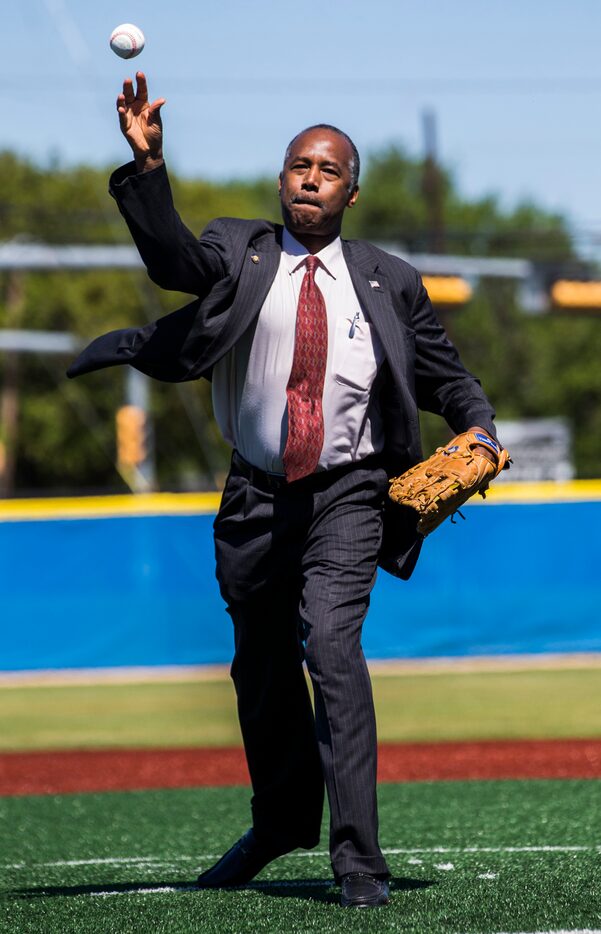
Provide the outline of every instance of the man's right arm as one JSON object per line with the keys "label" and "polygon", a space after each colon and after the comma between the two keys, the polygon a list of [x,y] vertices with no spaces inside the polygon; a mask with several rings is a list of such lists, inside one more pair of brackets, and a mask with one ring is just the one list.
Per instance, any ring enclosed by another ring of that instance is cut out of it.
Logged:
{"label": "man's right arm", "polygon": [[110,180],[110,192],[117,202],[148,271],[150,278],[163,288],[199,295],[205,294],[213,284],[227,275],[228,236],[211,224],[199,241],[185,225],[174,207],[171,189],[163,157],[163,136],[160,110],[165,102],[161,97],[149,105],[146,79],[142,71],[136,74],[137,88],[135,94],[131,79],[126,79],[117,100],[120,127],[132,150],[134,161],[115,171]]}

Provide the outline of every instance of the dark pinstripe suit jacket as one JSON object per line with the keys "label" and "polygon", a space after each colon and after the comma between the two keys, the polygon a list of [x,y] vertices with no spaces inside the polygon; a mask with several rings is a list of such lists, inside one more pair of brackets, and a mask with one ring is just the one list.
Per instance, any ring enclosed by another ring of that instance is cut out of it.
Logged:
{"label": "dark pinstripe suit jacket", "polygon": [[[174,208],[165,167],[137,176],[132,162],[113,173],[110,186],[153,281],[163,287],[199,296],[192,303],[144,327],[116,330],[93,340],[67,371],[71,377],[112,365],[129,364],[158,380],[175,381],[210,378],[213,366],[236,342],[258,315],[279,266],[282,227],[266,221],[220,218],[210,223],[198,239],[185,227]],[[355,291],[379,336],[386,353],[387,367],[380,388],[385,431],[385,465],[390,475],[401,472],[421,459],[418,409],[430,410],[444,417],[455,433],[478,424],[494,434],[494,412],[477,379],[467,372],[436,317],[417,271],[405,262],[364,241],[343,241],[343,250]],[[389,502],[380,565],[397,576],[407,578],[411,574],[421,547],[413,513]]]}

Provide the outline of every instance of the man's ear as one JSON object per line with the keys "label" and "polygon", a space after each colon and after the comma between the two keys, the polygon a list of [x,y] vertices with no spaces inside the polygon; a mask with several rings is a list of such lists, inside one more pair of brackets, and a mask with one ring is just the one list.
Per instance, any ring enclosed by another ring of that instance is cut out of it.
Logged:
{"label": "man's ear", "polygon": [[347,207],[353,207],[358,199],[359,193],[359,187],[360,186],[356,185],[351,193],[347,202]]}
{"label": "man's ear", "polygon": [[282,172],[280,172],[278,178],[278,193],[281,193],[282,183]]}

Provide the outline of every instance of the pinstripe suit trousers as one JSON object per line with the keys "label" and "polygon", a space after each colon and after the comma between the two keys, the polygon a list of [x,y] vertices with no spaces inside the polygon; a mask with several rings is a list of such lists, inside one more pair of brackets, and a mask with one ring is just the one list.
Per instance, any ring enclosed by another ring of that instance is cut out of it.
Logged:
{"label": "pinstripe suit trousers", "polygon": [[[355,871],[389,875],[379,844],[376,792],[376,729],[370,680],[361,645],[361,632],[374,582],[382,532],[382,515],[387,486],[386,471],[368,462],[318,473],[297,482],[273,488],[235,453],[220,509],[214,525],[218,582],[234,624],[235,652],[232,667],[239,717],[253,787],[252,812],[256,835],[282,850],[315,846],[319,839],[325,781],[330,809],[330,852],[335,879]],[[315,696],[313,713],[302,664],[305,659]]]}

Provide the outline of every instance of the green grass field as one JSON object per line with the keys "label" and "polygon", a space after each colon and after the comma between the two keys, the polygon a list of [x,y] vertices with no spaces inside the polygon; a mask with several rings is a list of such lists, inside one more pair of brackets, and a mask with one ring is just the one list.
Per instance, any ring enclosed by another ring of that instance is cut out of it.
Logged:
{"label": "green grass field", "polygon": [[[601,667],[575,670],[521,670],[504,672],[374,675],[373,682],[381,742],[407,741],[589,737],[601,737]],[[1,688],[0,693],[0,750],[124,746],[212,746],[241,744],[230,681],[199,681],[183,683],[160,682],[124,685],[111,684]]]}
{"label": "green grass field", "polygon": [[[366,912],[342,910],[332,881],[325,828],[319,850],[291,854],[270,865],[251,886],[233,891],[200,892],[192,885],[197,874],[213,862],[249,825],[248,788],[219,788],[0,798],[0,931],[10,934],[293,934],[412,932],[416,934],[469,934],[601,930],[601,780],[388,783],[380,786],[381,841],[393,873],[392,902],[388,907]],[[373,678],[381,741],[393,741],[601,737],[601,668],[378,675]],[[121,747],[236,745],[240,742],[231,683],[226,680],[1,688],[0,749],[9,750]]]}
{"label": "green grass field", "polygon": [[601,782],[595,781],[393,783],[380,786],[381,838],[393,874],[392,901],[388,907],[369,911],[341,910],[331,878],[325,832],[319,850],[292,854],[271,864],[251,886],[232,891],[201,892],[193,889],[194,878],[248,826],[248,790],[235,788],[7,798],[0,801],[2,888],[0,929],[8,934],[114,934],[164,932],[171,934],[258,934],[413,932],[423,934],[575,930],[601,928]]}

